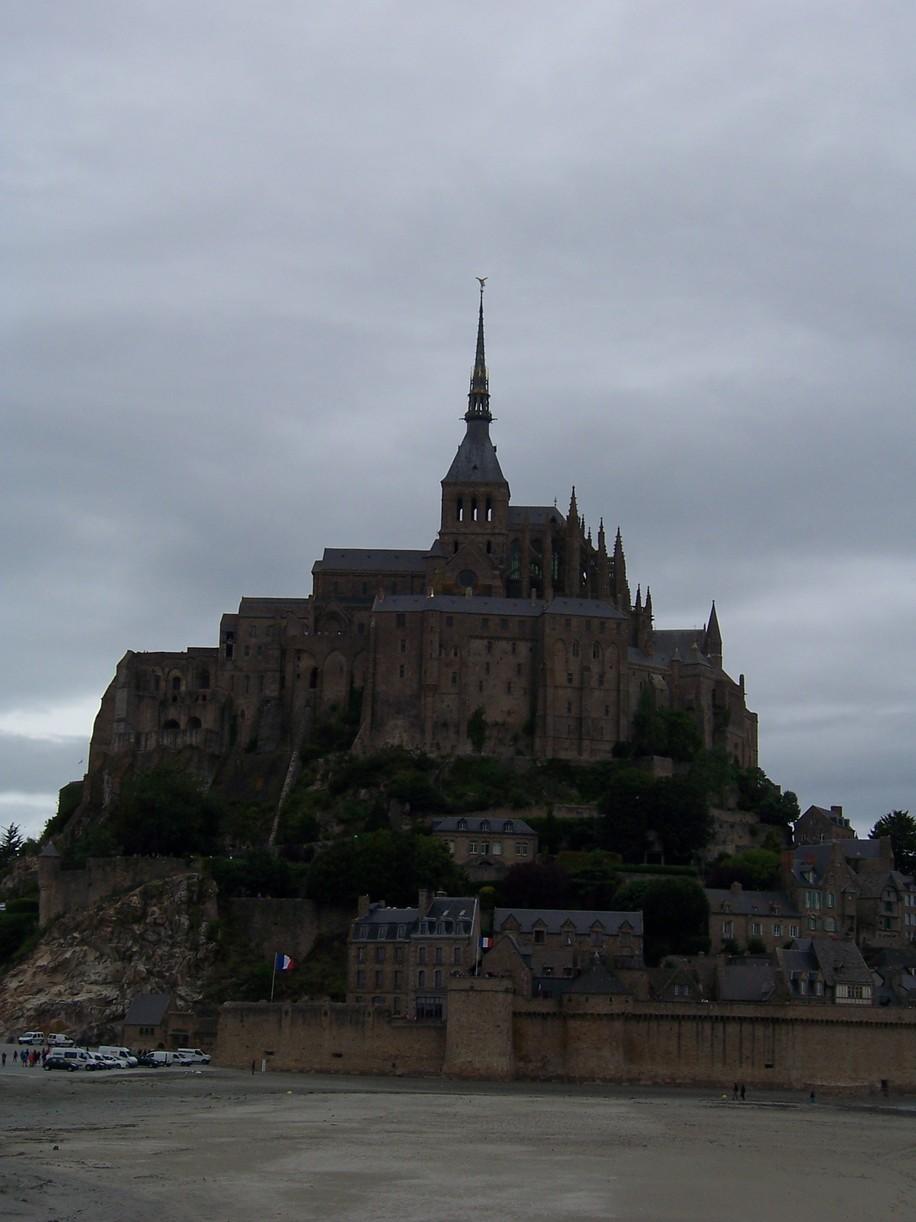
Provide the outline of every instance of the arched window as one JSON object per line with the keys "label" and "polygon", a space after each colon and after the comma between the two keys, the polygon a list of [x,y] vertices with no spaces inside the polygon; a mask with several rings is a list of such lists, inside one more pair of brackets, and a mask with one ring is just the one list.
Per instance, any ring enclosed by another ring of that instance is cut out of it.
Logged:
{"label": "arched window", "polygon": [[312,667],[309,676],[309,688],[313,690],[317,688],[318,684],[318,678],[319,672],[317,667]]}
{"label": "arched window", "polygon": [[475,496],[471,501],[471,519],[474,523],[478,521],[478,502]]}
{"label": "arched window", "polygon": [[202,727],[202,723],[200,719],[196,717],[190,717],[187,727],[189,731],[199,731]]}
{"label": "arched window", "polygon": [[174,719],[170,719],[163,723],[163,730],[168,731],[178,731],[180,728],[179,722]]}
{"label": "arched window", "polygon": [[171,678],[171,687],[172,691],[177,692],[181,690],[182,686],[182,681],[180,676],[176,675]]}
{"label": "arched window", "polygon": [[418,948],[418,963],[425,964],[427,960],[427,949],[424,945]]}
{"label": "arched window", "polygon": [[460,523],[464,521],[464,502],[462,497],[458,497],[456,504],[456,521]]}

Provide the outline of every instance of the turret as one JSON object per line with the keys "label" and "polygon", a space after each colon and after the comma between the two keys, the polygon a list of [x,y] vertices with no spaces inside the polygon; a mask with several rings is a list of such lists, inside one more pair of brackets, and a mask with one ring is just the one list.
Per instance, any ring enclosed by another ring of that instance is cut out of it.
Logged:
{"label": "turret", "polygon": [[597,588],[595,592],[598,599],[609,600],[611,596],[610,581],[610,563],[607,551],[604,525],[602,517],[599,522],[596,567]]}
{"label": "turret", "polygon": [[575,488],[573,484],[566,526],[565,561],[565,592],[568,597],[579,597],[581,586],[581,562],[582,528],[577,506]]}
{"label": "turret", "polygon": [[713,600],[709,619],[705,629],[703,649],[704,654],[716,665],[721,668],[723,664],[723,651],[721,634],[718,622],[715,604]]}
{"label": "turret", "polygon": [[625,613],[630,612],[630,594],[626,574],[626,565],[620,528],[618,527],[616,535],[612,565],[612,593],[617,609]]}

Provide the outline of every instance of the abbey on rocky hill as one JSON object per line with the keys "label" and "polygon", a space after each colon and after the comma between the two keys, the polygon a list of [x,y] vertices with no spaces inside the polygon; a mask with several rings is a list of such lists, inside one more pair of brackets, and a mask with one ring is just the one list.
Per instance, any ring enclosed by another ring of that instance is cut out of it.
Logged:
{"label": "abbey on rocky hill", "polygon": [[102,701],[91,744],[90,779],[117,778],[142,755],[190,748],[215,760],[235,751],[292,752],[318,718],[359,698],[362,713],[355,749],[370,750],[396,744],[436,754],[470,753],[589,759],[609,758],[618,742],[628,740],[643,691],[650,689],[658,706],[691,712],[707,746],[720,745],[743,767],[757,763],[757,719],[745,706],[743,675],[737,684],[723,670],[722,640],[714,606],[704,629],[654,629],[651,593],[631,599],[620,530],[609,551],[602,520],[594,543],[572,495],[566,516],[554,505],[514,506],[493,444],[481,290],[475,361],[470,383],[465,435],[441,484],[441,522],[433,546],[413,550],[329,548],[313,568],[313,594],[304,598],[243,598],[237,613],[222,616],[218,648],[189,648],[185,653],[126,653]]}

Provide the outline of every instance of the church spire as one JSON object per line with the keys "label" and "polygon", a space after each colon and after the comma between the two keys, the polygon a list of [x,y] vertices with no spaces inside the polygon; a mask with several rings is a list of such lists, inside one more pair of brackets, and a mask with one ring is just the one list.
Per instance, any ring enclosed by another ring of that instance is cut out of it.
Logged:
{"label": "church spire", "polygon": [[480,284],[480,298],[475,361],[471,377],[468,399],[468,409],[464,419],[469,421],[473,419],[484,419],[489,423],[492,419],[489,403],[488,376],[485,357],[483,299],[484,287],[487,277],[478,277]]}
{"label": "church spire", "polygon": [[703,652],[717,665],[721,667],[723,651],[722,640],[714,599],[704,635]]}

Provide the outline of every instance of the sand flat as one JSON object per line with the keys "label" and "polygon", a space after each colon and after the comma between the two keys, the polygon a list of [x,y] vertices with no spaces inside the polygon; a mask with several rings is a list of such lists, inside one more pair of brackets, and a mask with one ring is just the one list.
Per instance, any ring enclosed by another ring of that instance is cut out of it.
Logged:
{"label": "sand flat", "polygon": [[598,1219],[773,1222],[914,1218],[916,1214],[916,1115],[903,1104],[887,1108],[764,1094],[738,1104],[714,1092],[525,1084],[472,1084],[442,1081],[243,1073],[220,1069],[135,1071],[87,1075],[8,1068],[0,1073],[0,1216],[19,1222],[105,1222],[204,1219],[238,1222],[296,1219],[461,1220],[475,1218],[546,1220]]}

